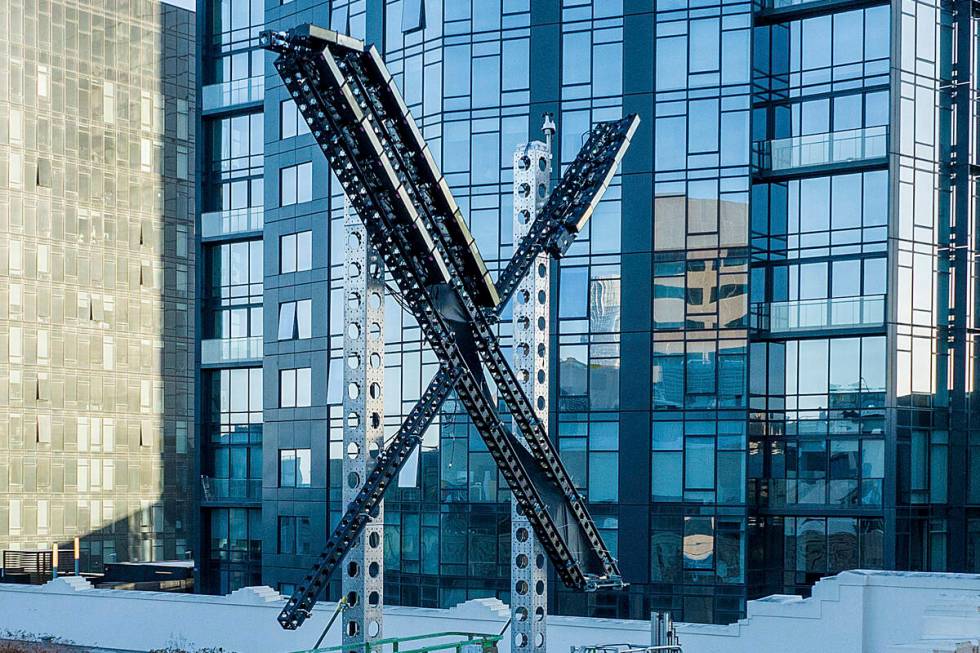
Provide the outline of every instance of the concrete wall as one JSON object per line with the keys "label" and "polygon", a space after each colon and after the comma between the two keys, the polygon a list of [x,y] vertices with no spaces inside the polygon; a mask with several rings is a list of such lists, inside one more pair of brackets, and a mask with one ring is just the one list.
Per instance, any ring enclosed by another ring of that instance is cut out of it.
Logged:
{"label": "concrete wall", "polygon": [[[853,571],[820,581],[810,599],[778,595],[749,603],[747,619],[726,626],[678,624],[678,630],[685,653],[755,653],[786,650],[788,644],[795,653],[833,653],[956,651],[956,643],[971,640],[980,646],[980,575],[898,573]],[[218,647],[240,653],[286,653],[312,647],[335,607],[324,602],[300,631],[282,631],[275,620],[284,600],[270,588],[247,588],[223,597],[97,590],[81,579],[63,578],[43,586],[0,585],[0,637],[7,631],[53,636],[76,643],[141,650],[176,644],[189,648]],[[506,605],[494,599],[472,600],[449,610],[395,607],[385,608],[386,636],[401,637],[450,630],[492,633],[501,632],[510,614]],[[566,653],[572,645],[627,643],[646,646],[650,640],[649,622],[554,616],[549,618],[549,652]],[[339,645],[340,629],[336,624],[324,645]]]}

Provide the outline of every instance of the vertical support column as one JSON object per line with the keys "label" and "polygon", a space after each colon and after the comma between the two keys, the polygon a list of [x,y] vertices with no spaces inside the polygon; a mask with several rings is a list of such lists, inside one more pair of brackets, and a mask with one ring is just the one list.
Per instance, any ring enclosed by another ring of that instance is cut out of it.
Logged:
{"label": "vertical support column", "polygon": [[[537,257],[529,275],[519,284],[513,300],[514,338],[514,359],[517,376],[539,419],[547,429],[549,388],[550,260],[545,253]],[[516,502],[512,502],[511,603],[511,653],[545,653],[546,645],[547,582],[546,556],[526,517],[521,514]],[[548,196],[551,171],[550,140],[555,129],[549,119],[545,128],[549,143],[534,142],[518,147],[514,156],[514,246],[526,235]]]}
{"label": "vertical support column", "polygon": [[[349,505],[360,491],[368,470],[383,446],[383,409],[384,353],[383,323],[384,309],[384,273],[381,259],[367,241],[366,231],[357,214],[345,202],[345,258],[344,409],[343,505]],[[382,633],[383,561],[383,504],[348,554],[343,569],[342,588],[347,604],[343,617],[343,644],[347,651],[363,651],[362,643],[380,638]]]}

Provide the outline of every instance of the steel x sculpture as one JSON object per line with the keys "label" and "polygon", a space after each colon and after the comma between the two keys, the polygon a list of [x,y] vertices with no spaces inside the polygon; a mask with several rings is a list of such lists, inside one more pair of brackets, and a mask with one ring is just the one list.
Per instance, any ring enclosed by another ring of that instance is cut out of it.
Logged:
{"label": "steel x sculpture", "polygon": [[[561,258],[590,217],[611,180],[640,120],[635,116],[597,124],[494,284],[447,185],[377,50],[349,37],[307,24],[286,32],[263,32],[261,45],[279,54],[274,64],[362,222],[369,239],[396,285],[403,305],[415,316],[425,340],[440,361],[440,369],[389,444],[380,452],[360,491],[335,528],[317,562],[278,617],[283,628],[296,629],[307,618],[331,575],[371,519],[387,490],[451,392],[456,392],[564,584],[583,591],[624,588],[616,560],[610,555],[582,499],[501,350],[493,329],[504,307],[543,251]],[[483,372],[488,373],[520,433],[512,434],[498,415]],[[518,193],[530,195],[539,189],[520,187]],[[371,421],[381,416],[359,416]]]}

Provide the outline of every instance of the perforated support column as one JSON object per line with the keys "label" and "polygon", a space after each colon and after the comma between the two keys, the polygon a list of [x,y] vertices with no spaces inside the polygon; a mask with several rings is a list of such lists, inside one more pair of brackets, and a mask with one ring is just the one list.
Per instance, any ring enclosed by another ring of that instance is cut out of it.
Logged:
{"label": "perforated support column", "polygon": [[[343,506],[349,505],[357,495],[367,474],[383,445],[383,413],[384,349],[383,327],[384,305],[383,265],[381,259],[368,243],[364,227],[354,210],[345,206],[345,254],[344,413]],[[343,614],[343,644],[348,653],[361,653],[364,649],[357,645],[382,637],[383,561],[383,503],[347,555],[343,567],[342,589],[348,604]]]}
{"label": "perforated support column", "polygon": [[[536,415],[546,429],[548,421],[548,397],[550,289],[549,257],[541,253],[536,258],[528,274],[517,287],[513,300],[515,370],[523,390],[530,400]],[[547,577],[545,552],[537,540],[527,518],[520,513],[516,502],[512,502],[511,605],[512,614],[511,649],[512,653],[543,653],[546,649]],[[514,240],[516,245],[525,236],[547,197],[551,171],[551,155],[547,146],[539,141],[517,148],[514,157]]]}

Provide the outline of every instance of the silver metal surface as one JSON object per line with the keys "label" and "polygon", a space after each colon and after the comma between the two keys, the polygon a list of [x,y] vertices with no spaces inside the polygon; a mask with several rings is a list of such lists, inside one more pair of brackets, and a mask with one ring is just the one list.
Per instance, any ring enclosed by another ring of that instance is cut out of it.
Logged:
{"label": "silver metal surface", "polygon": [[[365,228],[355,211],[345,204],[345,279],[344,396],[343,504],[348,505],[356,498],[375,459],[383,446],[383,414],[384,350],[383,326],[384,308],[384,272],[381,259],[369,244]],[[364,642],[381,638],[383,621],[383,504],[379,504],[377,511],[347,555],[343,567],[342,590],[348,605],[344,611],[342,643],[349,651],[360,651]]]}
{"label": "silver metal surface", "polygon": [[[536,416],[546,428],[548,423],[550,290],[550,260],[546,253],[537,256],[528,274],[519,284],[513,299],[514,341],[514,365],[522,389],[531,402]],[[529,521],[521,512],[515,499],[512,503],[511,588],[511,652],[516,653],[543,653],[546,649],[547,583],[546,555],[532,529]],[[551,152],[548,144],[535,141],[517,148],[514,155],[514,218],[513,229],[515,244],[525,237],[547,198],[551,173]],[[546,134],[549,144],[555,127],[546,123]]]}

